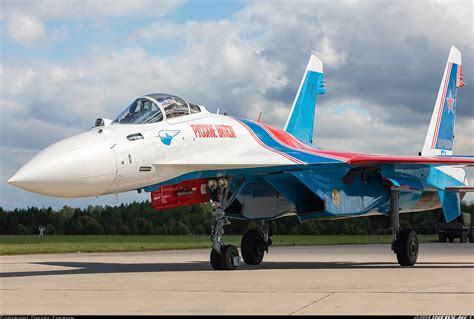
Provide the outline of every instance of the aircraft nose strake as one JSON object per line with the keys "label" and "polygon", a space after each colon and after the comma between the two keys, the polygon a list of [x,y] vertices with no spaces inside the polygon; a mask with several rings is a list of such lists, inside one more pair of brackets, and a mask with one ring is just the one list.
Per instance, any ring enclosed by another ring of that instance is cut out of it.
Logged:
{"label": "aircraft nose strake", "polygon": [[79,197],[100,195],[105,193],[113,183],[116,173],[116,165],[115,156],[110,146],[99,136],[92,132],[86,132],[58,142],[48,147],[36,155],[16,172],[7,182],[20,188],[40,194],[58,197]]}

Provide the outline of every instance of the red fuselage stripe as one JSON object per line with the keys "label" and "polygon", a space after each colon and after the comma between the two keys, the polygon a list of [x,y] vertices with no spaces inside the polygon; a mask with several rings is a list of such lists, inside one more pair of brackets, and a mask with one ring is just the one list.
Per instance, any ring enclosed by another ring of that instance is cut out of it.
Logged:
{"label": "red fuselage stripe", "polygon": [[305,163],[292,157],[288,155],[274,149],[264,144],[256,135],[245,123],[238,121],[240,123],[249,131],[252,136],[256,141],[258,143],[263,147],[268,150],[278,154],[298,164],[302,164]]}
{"label": "red fuselage stripe", "polygon": [[310,147],[304,144],[288,133],[277,129],[265,124],[262,124],[263,128],[272,136],[287,147],[295,150],[304,151],[323,157],[327,157],[343,161],[347,161],[348,159],[347,157],[339,156],[333,153],[327,151],[321,152]]}

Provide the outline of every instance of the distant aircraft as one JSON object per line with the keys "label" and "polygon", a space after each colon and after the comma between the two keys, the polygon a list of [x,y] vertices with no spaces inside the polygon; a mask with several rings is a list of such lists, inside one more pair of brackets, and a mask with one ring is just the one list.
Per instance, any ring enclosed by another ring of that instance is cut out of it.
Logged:
{"label": "distant aircraft", "polygon": [[415,231],[400,228],[399,213],[430,210],[441,207],[448,222],[460,215],[460,201],[465,193],[474,189],[468,186],[463,167],[474,166],[474,156],[453,156],[454,127],[457,89],[464,86],[461,69],[461,53],[452,46],[445,68],[423,149],[419,156],[396,156],[339,151],[326,151],[315,148],[312,144],[316,97],[325,93],[322,61],[312,54],[307,66],[284,129],[280,130],[258,121],[210,113],[205,108],[169,94],[150,94],[137,98],[113,121],[103,118],[97,119],[94,127],[88,131],[52,144],[32,158],[9,179],[8,183],[32,192],[57,197],[80,197],[110,194],[134,190],[150,192],[154,208],[161,209],[211,201],[214,207],[213,216],[211,264],[214,269],[234,270],[241,261],[237,247],[223,244],[224,227],[232,219],[256,220],[261,222],[261,230],[246,230],[241,242],[242,258],[248,264],[260,264],[271,243],[270,221],[287,215],[296,215],[300,222],[317,219],[336,219],[380,214],[389,216],[394,237],[392,248],[401,266],[412,266],[416,263],[419,245]]}

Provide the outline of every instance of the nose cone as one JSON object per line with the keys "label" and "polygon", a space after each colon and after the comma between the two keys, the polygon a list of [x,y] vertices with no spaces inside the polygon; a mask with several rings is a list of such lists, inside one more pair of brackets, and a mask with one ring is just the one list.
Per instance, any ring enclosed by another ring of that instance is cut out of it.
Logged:
{"label": "nose cone", "polygon": [[58,142],[48,147],[36,155],[16,172],[7,182],[20,188],[39,194],[58,197],[79,197],[100,195],[106,193],[114,181],[116,173],[116,162],[114,152],[101,136],[94,132],[86,132]]}

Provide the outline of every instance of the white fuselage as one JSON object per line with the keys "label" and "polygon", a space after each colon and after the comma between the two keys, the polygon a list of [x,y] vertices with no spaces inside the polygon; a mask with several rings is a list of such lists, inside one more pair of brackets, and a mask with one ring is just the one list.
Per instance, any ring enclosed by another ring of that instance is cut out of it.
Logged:
{"label": "white fuselage", "polygon": [[[200,113],[168,119],[160,122],[148,124],[114,124],[104,127],[95,127],[86,132],[68,138],[51,145],[36,155],[20,169],[8,182],[33,192],[56,197],[80,197],[102,195],[133,190],[160,183],[189,172],[223,168],[231,169],[294,164],[292,161],[263,147],[239,121],[229,116],[214,114],[204,111]],[[174,135],[167,146],[167,141],[163,142],[162,137],[167,134]],[[127,136],[141,134],[142,139],[128,140]]]}

